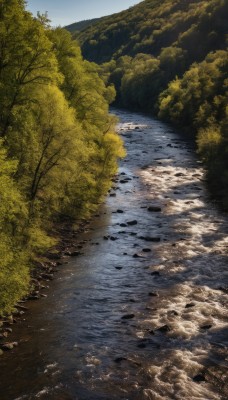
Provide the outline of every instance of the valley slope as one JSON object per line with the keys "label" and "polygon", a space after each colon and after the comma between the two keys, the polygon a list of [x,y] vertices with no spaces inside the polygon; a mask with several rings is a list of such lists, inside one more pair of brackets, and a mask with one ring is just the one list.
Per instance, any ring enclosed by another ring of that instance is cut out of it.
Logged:
{"label": "valley slope", "polygon": [[152,113],[190,133],[197,140],[198,150],[207,166],[208,180],[213,191],[225,207],[228,207],[227,191],[228,179],[228,157],[227,86],[227,78],[228,62],[226,42],[228,9],[228,0],[166,0],[162,2],[155,0],[146,0],[125,11],[100,19],[97,23],[78,33],[73,34],[80,42],[84,57],[101,65],[100,73],[109,84],[114,84],[117,92],[116,104],[132,109]]}

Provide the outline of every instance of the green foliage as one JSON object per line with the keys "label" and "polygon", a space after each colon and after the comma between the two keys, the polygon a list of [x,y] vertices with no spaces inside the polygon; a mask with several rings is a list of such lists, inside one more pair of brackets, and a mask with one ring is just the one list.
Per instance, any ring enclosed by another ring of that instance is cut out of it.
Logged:
{"label": "green foliage", "polygon": [[199,130],[197,137],[198,150],[205,162],[208,168],[208,178],[210,186],[213,192],[220,201],[224,208],[228,210],[228,193],[227,191],[228,173],[228,110],[226,106],[226,113],[225,117],[220,125],[209,125],[207,128]]}
{"label": "green foliage", "polygon": [[227,12],[228,6],[226,0],[194,0],[166,0],[162,1],[152,0],[146,0],[123,12],[107,17],[100,19],[96,24],[91,26],[79,33],[77,37],[82,45],[83,54],[88,60],[100,63],[109,62],[112,58],[116,59],[121,56],[127,55],[134,56],[139,53],[144,53],[158,57],[162,48],[173,47],[181,48],[186,54],[185,62],[189,65],[194,61],[202,61],[209,51],[225,48],[225,39],[224,34],[227,29]]}
{"label": "green foliage", "polygon": [[[159,112],[158,98],[161,93],[173,79],[182,77],[192,64],[202,62],[209,53],[220,50],[226,50],[226,41],[228,6],[227,1],[221,0],[213,0],[209,2],[205,0],[166,0],[162,2],[155,0],[146,0],[127,10],[109,17],[103,18],[94,25],[85,30],[78,35],[78,39],[82,45],[82,53],[88,60],[103,63],[102,68],[106,77],[109,70],[109,77],[108,82],[115,85],[117,92],[116,102],[127,107]],[[159,68],[154,71],[154,66],[149,67],[147,56],[159,62]],[[181,104],[177,104],[177,112],[181,108]],[[126,58],[132,61],[122,62]],[[144,66],[142,61],[143,57],[145,61]]]}
{"label": "green foliage", "polygon": [[197,140],[199,152],[203,154],[203,156],[208,163],[213,162],[214,162],[214,153],[219,151],[219,148],[221,144],[222,140],[221,133],[219,127],[213,125],[205,129],[202,129],[199,131]]}
{"label": "green foliage", "polygon": [[56,240],[49,236],[53,225],[62,215],[77,218],[90,215],[110,187],[112,175],[116,172],[118,158],[123,156],[124,152],[121,140],[114,130],[116,119],[108,114],[108,106],[115,96],[115,91],[112,85],[106,86],[100,75],[100,67],[83,60],[78,44],[72,40],[70,35],[67,31],[60,29],[51,30],[47,15],[39,15],[34,19],[30,13],[25,10],[25,2],[20,0],[0,0],[0,138],[0,227],[0,315],[10,312],[13,306],[28,290],[30,277],[31,261],[55,244]]}
{"label": "green foliage", "polygon": [[161,83],[161,78],[160,61],[157,59],[148,55],[142,54],[138,54],[132,61],[129,69],[126,69],[125,73],[121,81],[121,87],[122,101],[124,106],[129,106],[136,109],[143,109],[147,111],[152,111],[153,105],[160,90]]}
{"label": "green foliage", "polygon": [[[70,173],[65,186],[66,192],[63,197],[63,201],[64,213],[69,212],[74,214],[79,208],[81,213],[87,215],[89,210],[93,208],[91,204],[96,204],[109,188],[111,175],[116,172],[116,159],[123,156],[122,143],[116,134],[116,142],[112,141],[112,145],[116,147],[110,155],[109,165],[107,164],[106,157],[106,149],[108,145],[108,140],[110,131],[114,135],[113,130],[116,120],[108,114],[108,104],[113,100],[115,93],[113,86],[106,87],[103,80],[99,76],[100,68],[96,65],[83,60],[81,54],[80,49],[76,42],[72,41],[69,33],[59,28],[50,32],[50,37],[54,43],[56,55],[59,63],[60,70],[65,78],[61,88],[73,110],[75,118],[80,122],[81,128],[82,142],[76,146],[80,150],[76,159],[81,161],[76,168],[77,173]],[[69,199],[73,200],[72,206]],[[73,165],[73,161],[69,164]]]}
{"label": "green foliage", "polygon": [[26,206],[13,178],[16,168],[16,162],[9,160],[7,160],[6,151],[3,146],[3,142],[0,140],[0,227],[0,251],[1,257],[0,280],[0,310],[6,312],[11,310],[12,305],[24,295],[28,287],[29,277],[29,273],[27,265],[28,261],[27,254],[22,250],[23,242],[23,234],[24,224],[28,212]]}
{"label": "green foliage", "polygon": [[93,25],[99,21],[100,21],[100,18],[95,18],[93,19],[85,20],[71,24],[67,26],[65,26],[65,29],[72,33],[73,32],[79,32],[83,30],[92,25]]}
{"label": "green foliage", "polygon": [[79,33],[77,37],[81,44],[83,54],[88,60],[100,63],[103,77],[108,84],[113,83],[117,91],[116,104],[133,109],[156,113],[161,118],[171,122],[189,131],[196,137],[199,151],[207,166],[209,182],[215,194],[219,194],[228,209],[227,192],[228,181],[227,148],[227,133],[228,129],[226,109],[227,99],[227,73],[228,69],[227,32],[228,4],[227,0],[166,0],[162,1],[154,0],[146,0],[125,11],[102,19],[92,26]]}
{"label": "green foliage", "polygon": [[228,61],[227,52],[222,50],[209,54],[204,61],[198,64],[194,63],[188,71],[183,75],[182,79],[177,79],[171,82],[168,87],[160,96],[160,106],[159,117],[173,122],[178,125],[191,127],[194,133],[198,132],[197,138],[198,150],[207,165],[209,182],[215,194],[220,196],[225,207],[228,207],[227,194],[228,172],[227,154],[228,156],[227,135],[227,79]]}
{"label": "green foliage", "polygon": [[181,79],[177,79],[171,82],[168,87],[160,96],[160,111],[159,116],[168,119],[177,124],[193,126],[195,130],[217,122],[221,122],[225,116],[226,94],[226,76],[228,64],[227,57],[227,52],[221,50],[214,53],[210,53],[203,62],[198,64],[194,63]]}
{"label": "green foliage", "polygon": [[52,44],[45,33],[43,26],[39,20],[34,20],[30,13],[25,12],[23,2],[15,0],[6,1],[0,0],[0,67],[0,97],[1,101],[0,132],[0,136],[6,136],[9,128],[14,118],[14,108],[20,105],[30,104],[35,99],[31,98],[30,91],[34,86],[47,84],[51,82],[55,83],[62,78],[58,73],[58,68],[56,60],[52,50]]}

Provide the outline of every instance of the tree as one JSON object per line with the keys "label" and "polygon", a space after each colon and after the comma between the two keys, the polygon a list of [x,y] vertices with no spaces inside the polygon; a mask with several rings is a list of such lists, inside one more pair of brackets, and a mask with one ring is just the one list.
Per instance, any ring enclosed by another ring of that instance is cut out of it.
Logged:
{"label": "tree", "polygon": [[7,136],[8,131],[14,120],[14,108],[19,105],[30,103],[35,100],[30,97],[30,90],[35,86],[52,82],[56,82],[62,78],[58,73],[57,61],[52,51],[52,44],[46,36],[42,23],[37,19],[32,18],[31,14],[24,11],[24,1],[12,0],[0,0],[0,102],[0,136],[4,137]]}
{"label": "tree", "polygon": [[112,128],[117,120],[108,114],[108,102],[114,98],[114,90],[112,86],[107,87],[100,77],[100,68],[82,59],[80,48],[67,32],[61,29],[51,30],[46,14],[34,17],[24,9],[26,3],[22,0],[0,0],[0,182],[0,251],[1,255],[0,278],[0,316],[13,310],[13,305],[28,291],[32,262],[57,242],[49,235],[54,222],[66,214],[74,220],[85,215],[91,215],[111,184],[111,178],[117,167],[117,158],[124,154],[121,140]]}
{"label": "tree", "polygon": [[0,228],[0,252],[1,256],[0,279],[0,315],[8,312],[12,310],[12,306],[25,294],[29,283],[29,274],[27,253],[23,249],[23,232],[28,212],[26,205],[21,195],[13,178],[17,166],[15,161],[7,160],[6,151],[3,146],[3,142],[0,140]]}

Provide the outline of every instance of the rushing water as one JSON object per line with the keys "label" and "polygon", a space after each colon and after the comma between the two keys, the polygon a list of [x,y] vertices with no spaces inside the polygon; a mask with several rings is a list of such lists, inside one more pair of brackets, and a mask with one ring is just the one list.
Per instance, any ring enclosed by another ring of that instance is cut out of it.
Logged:
{"label": "rushing water", "polygon": [[[205,187],[203,170],[197,161],[189,144],[166,125],[154,119],[133,113],[117,111],[121,120],[119,130],[126,143],[128,157],[121,162],[118,180],[108,199],[87,231],[77,241],[83,243],[83,254],[69,261],[56,276],[46,297],[37,302],[31,302],[23,323],[15,326],[11,339],[21,338],[19,347],[0,358],[0,400],[26,399],[79,400],[169,400],[215,400],[227,398],[227,327],[226,298],[228,227],[227,218],[218,212],[208,199]],[[161,211],[147,211],[152,206],[161,207]],[[133,225],[127,225],[128,221],[138,221]]]}

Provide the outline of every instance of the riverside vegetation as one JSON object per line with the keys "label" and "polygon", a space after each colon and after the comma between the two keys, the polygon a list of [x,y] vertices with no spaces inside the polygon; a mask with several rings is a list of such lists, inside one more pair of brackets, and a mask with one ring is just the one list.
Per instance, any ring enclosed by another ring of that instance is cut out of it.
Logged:
{"label": "riverside vegetation", "polygon": [[50,234],[53,225],[64,215],[73,219],[88,217],[111,186],[111,178],[117,169],[117,159],[125,154],[122,143],[114,128],[116,119],[108,114],[108,104],[113,100],[115,91],[112,86],[106,86],[99,76],[96,64],[83,60],[79,47],[68,32],[59,28],[51,29],[46,15],[38,15],[36,19],[26,9],[26,2],[22,0],[0,0],[0,192],[0,251],[1,257],[0,280],[0,315],[5,315],[12,311],[14,304],[28,292],[33,261],[57,242],[58,238],[53,238]]}
{"label": "riverside vegetation", "polygon": [[[228,4],[227,0],[165,0],[161,2],[157,0],[145,0],[123,12],[102,18],[80,32],[81,26],[75,25],[77,31],[73,34],[81,43],[83,55],[89,60],[100,64],[101,73],[107,82],[115,85],[117,92],[116,104],[132,109],[155,114],[160,118],[174,124],[191,133],[196,140],[199,152],[206,164],[210,186],[223,205],[228,210],[228,151],[227,84],[228,58],[226,36],[227,30]],[[68,28],[73,29],[73,25]]]}

